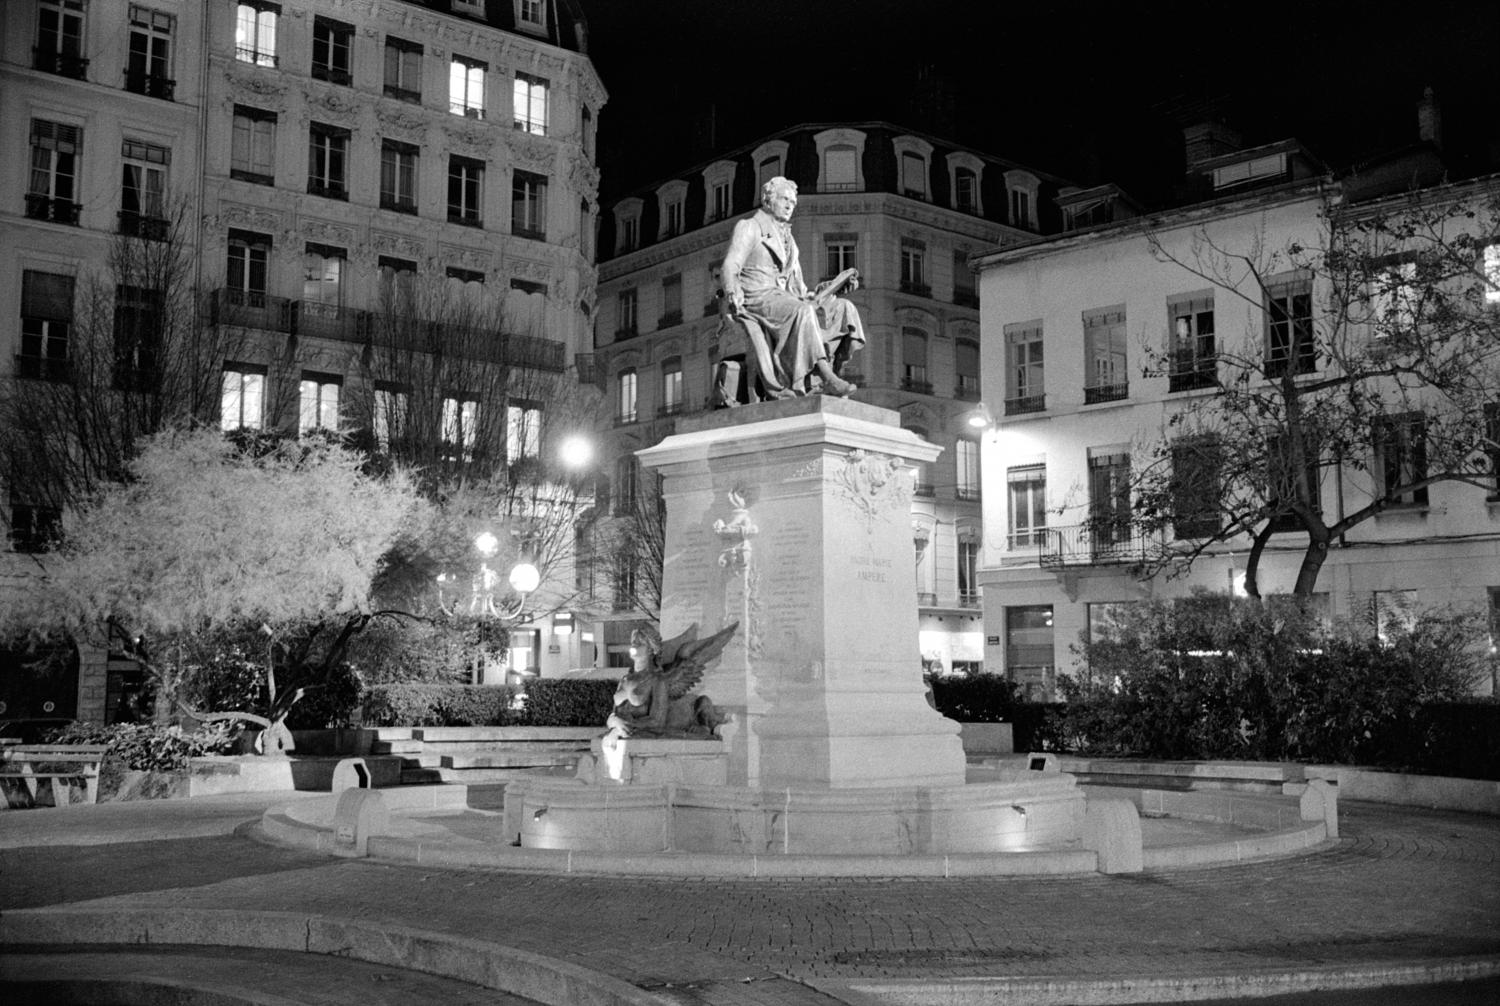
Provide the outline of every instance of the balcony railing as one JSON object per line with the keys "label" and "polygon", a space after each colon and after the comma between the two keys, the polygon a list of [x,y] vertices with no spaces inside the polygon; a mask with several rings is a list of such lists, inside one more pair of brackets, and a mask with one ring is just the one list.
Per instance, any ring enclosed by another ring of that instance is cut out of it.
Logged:
{"label": "balcony railing", "polygon": [[79,80],[85,79],[89,60],[78,55],[34,48],[33,68],[41,71]]}
{"label": "balcony railing", "polygon": [[349,200],[348,191],[343,181],[333,180],[326,181],[313,178],[309,178],[307,190],[309,194],[326,198],[344,201]]}
{"label": "balcony railing", "polygon": [[1041,412],[1045,411],[1045,394],[1040,394],[1007,399],[1005,401],[1005,415],[1016,415]]}
{"label": "balcony railing", "polygon": [[79,222],[81,204],[62,199],[49,197],[45,195],[27,194],[25,204],[25,214],[27,218],[76,226]]}
{"label": "balcony railing", "polygon": [[613,425],[619,427],[633,424],[639,421],[638,413],[634,410],[626,412],[620,412],[615,414],[613,418]]}
{"label": "balcony railing", "polygon": [[1048,528],[1040,531],[1039,563],[1043,569],[1058,569],[1065,567],[1127,565],[1144,562],[1152,539],[1126,523],[1105,521],[1069,526]]}
{"label": "balcony railing", "polygon": [[175,80],[160,75],[137,70],[124,70],[125,89],[130,92],[173,102],[175,93]]}
{"label": "balcony railing", "polygon": [[961,592],[958,597],[958,603],[960,607],[967,608],[977,608],[981,607],[982,597],[980,593],[976,592]]}
{"label": "balcony railing", "polygon": [[1190,352],[1172,354],[1169,375],[1169,392],[1175,392],[1211,388],[1217,386],[1217,358],[1213,356],[1198,356]]}
{"label": "balcony railing", "polygon": [[406,102],[416,104],[421,104],[421,92],[389,84],[385,84],[383,90],[385,96]]}
{"label": "balcony railing", "polygon": [[931,288],[930,284],[902,279],[899,285],[901,292],[915,295],[923,297],[931,297]]}
{"label": "balcony railing", "polygon": [[961,377],[959,383],[955,385],[954,396],[958,401],[978,401],[980,397],[980,390],[977,378],[965,380]]}
{"label": "balcony railing", "polygon": [[20,354],[15,357],[17,377],[59,383],[67,383],[72,379],[71,362],[67,358],[59,359]]}
{"label": "balcony railing", "polygon": [[1085,404],[1097,404],[1123,400],[1128,397],[1128,383],[1116,383],[1118,384],[1099,385],[1085,388]]}
{"label": "balcony railing", "polygon": [[656,413],[658,417],[668,417],[677,416],[683,414],[686,410],[685,404],[681,402],[675,402],[659,406]]}
{"label": "balcony railing", "polygon": [[929,381],[912,378],[903,378],[901,385],[902,390],[929,395],[933,394],[933,384]]}
{"label": "balcony railing", "polygon": [[977,308],[980,306],[978,292],[973,290],[955,289],[953,296],[953,303],[958,306]]}
{"label": "balcony railing", "polygon": [[929,592],[918,592],[918,602],[920,607],[933,607],[937,605],[937,594]]}
{"label": "balcony railing", "polygon": [[131,211],[122,210],[118,214],[118,234],[135,237],[152,241],[163,241],[167,239],[171,226],[167,219]]}
{"label": "balcony railing", "polygon": [[658,328],[666,328],[681,324],[682,320],[682,314],[681,310],[665,312],[659,317]]}

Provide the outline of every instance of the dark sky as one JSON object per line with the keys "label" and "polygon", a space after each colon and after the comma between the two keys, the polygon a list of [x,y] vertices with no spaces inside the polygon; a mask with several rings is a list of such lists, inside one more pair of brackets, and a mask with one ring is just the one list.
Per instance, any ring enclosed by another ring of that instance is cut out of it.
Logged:
{"label": "dark sky", "polygon": [[[1464,175],[1483,170],[1500,138],[1500,3],[1439,0],[1328,2],[1047,4],[972,0],[578,0],[590,21],[590,54],[611,96],[600,118],[600,160],[606,201],[781,128],[804,122],[886,119],[1086,183],[1115,180],[1148,204],[1163,199],[1180,167],[1180,126],[1211,113],[1232,123],[1250,145],[1295,136],[1333,168],[1416,139],[1415,105],[1427,85],[1439,98],[1450,162]],[[947,116],[942,101],[913,101],[914,95],[951,95]]]}

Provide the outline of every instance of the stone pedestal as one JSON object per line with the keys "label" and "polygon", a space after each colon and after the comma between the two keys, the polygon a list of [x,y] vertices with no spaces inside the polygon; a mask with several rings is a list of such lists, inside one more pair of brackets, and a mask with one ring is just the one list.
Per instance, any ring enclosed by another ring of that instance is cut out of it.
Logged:
{"label": "stone pedestal", "polygon": [[963,785],[965,763],[957,725],[928,706],[921,678],[911,516],[914,464],[932,462],[941,449],[900,428],[897,413],[848,400],[817,396],[724,410],[681,420],[676,434],[637,455],[643,465],[661,472],[667,511],[661,630],[668,639],[696,621],[704,635],[739,620],[740,629],[700,689],[735,718],[721,730],[728,748],[728,784],[764,788],[858,788]]}
{"label": "stone pedestal", "polygon": [[635,738],[614,739],[607,737],[592,740],[590,754],[580,759],[577,778],[592,785],[654,785],[683,783],[697,785],[725,785],[727,778],[727,750],[720,740],[647,739]]}

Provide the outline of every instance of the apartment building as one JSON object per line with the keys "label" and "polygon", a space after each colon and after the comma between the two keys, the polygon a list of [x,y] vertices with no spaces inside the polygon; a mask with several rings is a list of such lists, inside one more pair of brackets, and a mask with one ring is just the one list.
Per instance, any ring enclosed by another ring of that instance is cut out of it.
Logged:
{"label": "apartment building", "polygon": [[[913,510],[914,592],[919,605],[922,660],[931,670],[977,669],[983,660],[977,573],[982,531],[978,443],[966,421],[980,395],[979,290],[968,261],[982,250],[1059,230],[1063,216],[1054,199],[1067,184],[1056,176],[887,122],[799,124],[689,168],[603,207],[600,223],[600,286],[595,371],[605,391],[609,415],[599,431],[612,476],[611,511],[617,521],[630,521],[654,487],[643,486],[633,453],[672,434],[677,417],[716,406],[721,375],[737,373],[747,347],[719,321],[719,269],[735,222],[757,209],[762,182],[780,174],[799,184],[799,201],[792,225],[808,286],[857,267],[862,285],[852,297],[865,323],[869,342],[844,372],[859,386],[855,398],[897,411],[904,425],[945,449],[938,460],[917,473]],[[628,662],[629,631],[650,604],[650,591],[633,557],[598,553],[589,585],[614,611],[602,627],[609,662]]]}
{"label": "apartment building", "polygon": [[[571,0],[246,0],[205,4],[180,0],[15,0],[0,10],[0,141],[14,152],[0,178],[0,319],[13,381],[67,380],[86,289],[112,295],[117,334],[122,310],[155,319],[136,288],[109,280],[122,236],[187,243],[192,299],[199,305],[212,412],[224,428],[360,430],[378,445],[401,431],[443,440],[446,460],[469,460],[477,431],[487,430],[519,460],[551,444],[551,407],[576,387],[576,360],[589,352],[596,281],[592,244],[597,208],[594,125],[607,96],[586,54],[586,27]],[[401,349],[472,357],[502,368],[503,379],[483,387],[413,387],[383,364],[402,339]],[[2,493],[13,550],[0,556],[5,584],[15,589],[36,565],[30,551],[58,514],[18,484]],[[581,662],[578,639],[554,636],[548,623],[527,627],[516,660],[554,673]],[[104,694],[102,654],[84,654],[75,714],[99,719],[118,697]]]}

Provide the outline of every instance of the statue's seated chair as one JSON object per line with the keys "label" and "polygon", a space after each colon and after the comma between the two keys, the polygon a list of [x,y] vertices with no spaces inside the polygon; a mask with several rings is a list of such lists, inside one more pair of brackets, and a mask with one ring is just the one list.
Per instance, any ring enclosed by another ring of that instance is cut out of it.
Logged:
{"label": "statue's seated chair", "polygon": [[[728,351],[720,360],[716,368],[716,388],[713,398],[713,407],[721,408],[792,396],[796,394],[787,387],[787,378],[775,352],[775,347],[762,326],[755,320],[746,316],[736,316],[731,313],[728,300],[720,289],[717,293],[718,300],[720,344]],[[733,338],[725,339],[726,335],[740,336],[743,341]],[[744,351],[736,353],[731,350],[741,347]]]}

